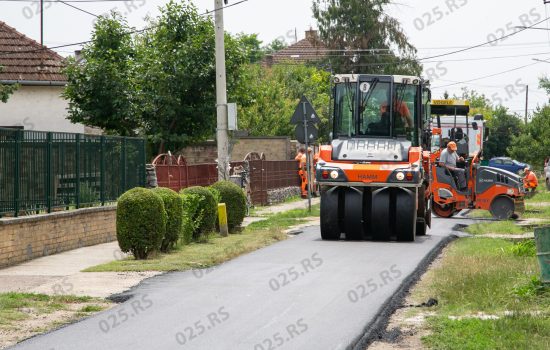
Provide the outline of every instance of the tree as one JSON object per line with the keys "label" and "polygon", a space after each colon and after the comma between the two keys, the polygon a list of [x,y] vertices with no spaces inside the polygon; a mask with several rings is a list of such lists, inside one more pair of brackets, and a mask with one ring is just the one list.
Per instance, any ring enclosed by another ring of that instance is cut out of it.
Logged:
{"label": "tree", "polygon": [[392,0],[313,0],[313,14],[318,23],[321,39],[327,47],[341,53],[337,56],[328,58],[336,73],[352,73],[406,74],[419,75],[422,71],[422,67],[415,58],[416,48],[410,43],[399,22],[385,13],[384,6],[390,4]]}
{"label": "tree", "polygon": [[[12,94],[18,89],[18,85],[17,84],[9,85],[0,84],[0,99],[3,103],[7,102],[11,94]],[[3,69],[2,65],[0,66],[0,73]]]}
{"label": "tree", "polygon": [[135,78],[135,51],[131,34],[131,30],[120,14],[112,12],[110,16],[100,16],[94,27],[91,43],[84,47],[82,51],[82,62],[78,62],[73,58],[69,59],[65,72],[69,81],[63,95],[69,102],[68,119],[74,123],[81,123],[85,125],[102,128],[107,132],[127,136],[135,135],[140,123],[140,115],[137,102],[138,94]]}
{"label": "tree", "polygon": [[528,163],[540,169],[545,158],[550,155],[550,128],[548,127],[550,124],[550,106],[547,105],[535,111],[534,116],[531,122],[525,126],[524,132],[513,138],[509,151],[510,155],[514,158]]}
{"label": "tree", "polygon": [[[161,8],[159,17],[149,24],[153,29],[145,33],[138,41],[137,49],[139,62],[137,78],[141,89],[140,97],[142,108],[143,129],[153,143],[158,146],[158,152],[162,153],[166,149],[176,150],[187,143],[203,139],[213,135],[216,127],[215,64],[215,38],[212,18],[199,15],[197,8],[191,3],[178,3],[171,1],[165,7]],[[231,90],[237,79],[238,70],[250,52],[248,43],[244,50],[240,41],[225,34],[226,50],[227,87]],[[251,38],[240,36],[246,41]]]}
{"label": "tree", "polygon": [[264,51],[268,54],[272,54],[279,51],[284,49],[289,46],[284,42],[285,41],[278,39],[276,39],[274,40],[264,48]]}
{"label": "tree", "polygon": [[261,48],[262,41],[258,39],[258,34],[247,34],[241,33],[236,36],[236,40],[239,42],[239,46],[246,52],[244,54],[248,63],[255,63],[260,61],[264,58],[265,54],[265,50]]}
{"label": "tree", "polygon": [[505,107],[500,106],[495,109],[491,119],[488,121],[487,125],[490,130],[489,140],[484,143],[484,154],[487,159],[500,156],[509,156],[508,150],[512,143],[513,138],[517,137],[522,133],[523,126],[519,118],[513,115],[511,115]]}
{"label": "tree", "polygon": [[463,87],[461,96],[453,95],[453,99],[460,99],[469,101],[470,105],[470,115],[473,116],[479,114],[484,115],[484,120],[489,121],[491,120],[495,111],[499,109],[498,107],[495,109],[491,102],[484,94],[480,94],[473,89],[469,90],[465,87]]}
{"label": "tree", "polygon": [[[120,14],[112,13],[110,17],[101,17],[95,26],[91,43],[84,48],[82,62],[71,60],[66,71],[69,82],[64,94],[69,101],[69,120],[91,126],[101,127],[108,132],[123,135],[142,135],[148,138],[150,147],[157,148],[160,154],[167,149],[176,150],[190,142],[202,140],[215,134],[216,123],[215,74],[215,43],[213,18],[199,15],[197,8],[189,1],[178,3],[171,1],[160,9],[160,15],[154,19],[149,19],[148,31],[136,31],[129,28]],[[258,59],[256,49],[261,46],[255,35],[248,36],[242,35],[236,38],[226,34],[226,51],[227,85],[230,91],[236,83],[240,66],[250,59]]]}
{"label": "tree", "polygon": [[550,79],[546,76],[539,79],[539,87],[545,89],[549,95],[550,93]]}
{"label": "tree", "polygon": [[290,123],[291,117],[302,95],[307,95],[322,120],[319,135],[326,140],[329,130],[328,112],[330,97],[330,73],[315,68],[302,65],[276,65],[271,68],[267,68],[256,65],[246,65],[241,70],[239,83],[230,97],[238,102],[239,108],[239,129],[248,130],[252,136],[287,136],[294,137],[295,126]]}

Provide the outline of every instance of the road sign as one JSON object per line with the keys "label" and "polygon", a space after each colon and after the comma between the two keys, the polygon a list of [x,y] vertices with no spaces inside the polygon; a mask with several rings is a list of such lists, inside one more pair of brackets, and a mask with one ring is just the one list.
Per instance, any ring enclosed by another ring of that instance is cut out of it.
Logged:
{"label": "road sign", "polygon": [[[311,104],[305,96],[302,97],[299,103],[291,120],[291,124],[303,124],[305,117],[308,124],[317,124],[321,122],[321,121]],[[305,105],[305,115],[304,112],[304,103]]]}
{"label": "road sign", "polygon": [[307,144],[314,143],[318,138],[318,131],[316,127],[312,125],[309,125],[307,129],[308,136],[307,140],[306,140],[304,127],[301,125],[297,125],[295,130],[295,134],[298,141],[303,144]]}

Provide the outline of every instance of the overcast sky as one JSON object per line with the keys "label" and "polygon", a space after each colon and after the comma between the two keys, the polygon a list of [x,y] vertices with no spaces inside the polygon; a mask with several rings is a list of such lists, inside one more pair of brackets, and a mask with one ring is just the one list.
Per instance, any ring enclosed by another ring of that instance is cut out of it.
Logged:
{"label": "overcast sky", "polygon": [[[525,107],[525,85],[529,85],[530,93],[529,109],[532,110],[547,100],[546,94],[538,88],[538,78],[547,73],[550,63],[537,63],[533,58],[550,60],[550,31],[540,30],[526,30],[505,40],[461,53],[449,55],[423,61],[425,69],[424,76],[429,77],[432,83],[434,97],[440,97],[445,90],[457,94],[464,85],[486,94],[495,102],[501,102],[515,112],[522,113]],[[541,0],[504,1],[500,0],[398,0],[399,5],[392,5],[386,11],[399,20],[413,45],[418,48],[418,57],[425,58],[451,52],[461,48],[483,43],[516,31],[515,26],[528,25],[544,20],[550,13]],[[233,32],[258,33],[265,44],[278,37],[291,44],[294,40],[294,30],[298,32],[298,39],[303,38],[305,29],[317,26],[311,14],[311,0],[249,0],[244,3],[225,10],[226,31]],[[50,46],[61,45],[89,40],[94,17],[60,3],[46,3],[44,14],[45,45]],[[40,18],[36,0],[19,0],[15,2],[0,0],[0,20],[38,41],[40,37]],[[145,25],[144,16],[156,14],[159,5],[165,4],[168,0],[132,0],[134,1],[70,3],[97,15],[105,13],[114,7],[128,18],[130,25],[141,28]],[[195,4],[203,11],[214,9],[214,0],[194,0]],[[71,47],[58,50],[65,57],[79,47]],[[546,21],[536,27],[548,28],[550,24]],[[466,83],[449,85],[475,79]],[[230,5],[238,0],[229,0]]]}

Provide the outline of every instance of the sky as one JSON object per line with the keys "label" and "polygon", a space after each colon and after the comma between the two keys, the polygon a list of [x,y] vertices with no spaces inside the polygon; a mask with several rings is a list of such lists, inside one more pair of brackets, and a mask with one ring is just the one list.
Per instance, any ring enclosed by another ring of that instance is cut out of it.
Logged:
{"label": "sky", "polygon": [[[452,95],[460,93],[463,86],[483,93],[496,104],[501,103],[514,112],[524,115],[526,85],[529,85],[529,112],[548,101],[546,93],[538,87],[538,78],[548,73],[550,66],[550,30],[524,30],[503,40],[496,40],[518,31],[517,26],[529,26],[537,22],[543,21],[537,28],[550,28],[550,20],[544,21],[550,14],[550,5],[544,5],[542,0],[503,1],[499,0],[400,0],[386,8],[387,14],[398,19],[410,41],[418,50],[418,56],[424,65],[424,77],[432,81],[433,98],[440,98],[446,90]],[[232,33],[257,33],[266,44],[277,38],[290,44],[304,37],[305,30],[317,27],[311,11],[312,0],[250,0],[224,10],[226,30]],[[44,4],[44,42],[48,47],[85,41],[90,39],[95,17],[58,2]],[[98,16],[114,8],[126,16],[131,26],[142,29],[146,24],[145,17],[158,15],[158,8],[168,0],[142,0],[108,1],[96,2],[68,3]],[[40,25],[39,6],[36,0],[0,0],[0,19],[24,34],[36,40],[40,41]],[[214,9],[214,0],[193,0],[200,12]],[[490,41],[498,41],[473,49],[458,53],[452,52]],[[70,55],[78,45],[58,50],[64,56]],[[533,59],[549,60],[548,64]],[[238,0],[229,0],[230,5]]]}

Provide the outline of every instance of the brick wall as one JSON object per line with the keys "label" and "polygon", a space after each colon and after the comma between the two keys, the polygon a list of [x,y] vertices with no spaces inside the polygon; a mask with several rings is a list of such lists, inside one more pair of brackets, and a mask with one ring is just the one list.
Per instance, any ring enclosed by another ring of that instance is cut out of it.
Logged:
{"label": "brick wall", "polygon": [[116,240],[116,206],[89,208],[43,215],[30,216],[18,218],[0,219],[0,268],[37,258],[87,246],[91,246]]}

